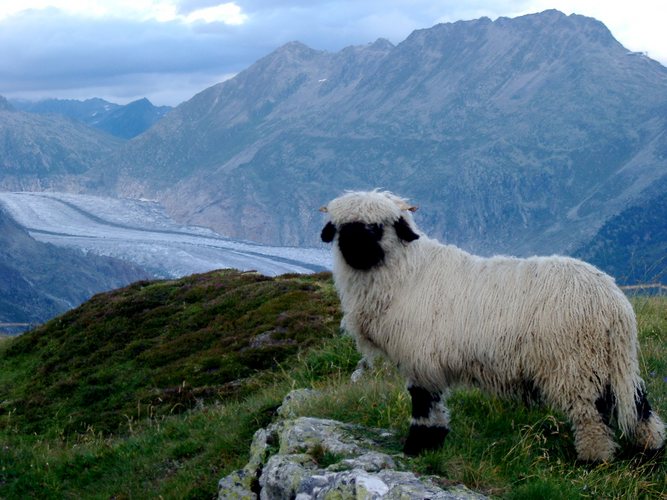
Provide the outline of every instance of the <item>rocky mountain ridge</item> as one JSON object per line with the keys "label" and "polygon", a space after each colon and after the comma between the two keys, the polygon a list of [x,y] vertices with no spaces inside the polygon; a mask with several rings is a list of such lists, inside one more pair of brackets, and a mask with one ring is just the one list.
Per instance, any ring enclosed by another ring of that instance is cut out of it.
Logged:
{"label": "rocky mountain ridge", "polygon": [[181,105],[150,130],[120,148],[97,173],[91,173],[92,184],[123,195],[157,197],[179,221],[212,227],[222,234],[259,241],[298,245],[315,243],[322,221],[315,208],[345,189],[387,188],[410,198],[422,207],[418,222],[432,235],[480,253],[568,253],[590,239],[605,220],[641,198],[643,192],[667,173],[667,118],[667,69],[640,54],[631,53],[615,40],[603,24],[585,17],[550,11],[518,18],[447,23],[416,31],[395,47],[385,40],[328,54],[295,42],[285,45],[230,80],[209,88]]}
{"label": "rocky mountain ridge", "polygon": [[[284,45],[231,79],[207,89],[175,109],[142,134],[124,142],[47,117],[18,112],[6,101],[0,103],[1,188],[39,191],[45,189],[158,200],[180,224],[209,227],[226,236],[278,245],[315,245],[324,219],[316,209],[345,189],[385,188],[406,196],[421,207],[415,218],[425,233],[480,254],[575,253],[586,247],[606,223],[629,208],[667,195],[667,69],[643,55],[626,50],[602,23],[590,18],[550,11],[509,19],[461,21],[418,30],[396,46],[384,39],[332,53],[312,49],[297,41]],[[645,237],[653,228],[635,229],[647,250],[641,258],[661,252],[661,243]],[[617,261],[633,259],[621,244]],[[654,263],[634,262],[632,266],[648,268]],[[593,253],[593,263],[604,266]]]}
{"label": "rocky mountain ridge", "polygon": [[120,145],[121,141],[107,134],[94,130],[87,126],[57,115],[38,115],[17,110],[7,101],[0,101],[0,190],[11,190],[40,191],[57,185],[65,189],[81,190],[81,182],[77,177],[86,171],[102,157],[110,154]]}
{"label": "rocky mountain ridge", "polygon": [[37,101],[29,101],[21,100],[13,101],[13,107],[18,110],[43,115],[57,115],[66,117],[123,139],[129,139],[140,134],[149,128],[172,109],[168,106],[154,106],[148,99],[144,98],[123,105],[115,104],[99,98],[82,100],[62,99],[48,99]]}
{"label": "rocky mountain ridge", "polygon": [[616,278],[621,285],[666,283],[667,279],[667,217],[667,186],[656,183],[640,201],[608,219],[592,239],[574,252],[575,256],[594,263]]}

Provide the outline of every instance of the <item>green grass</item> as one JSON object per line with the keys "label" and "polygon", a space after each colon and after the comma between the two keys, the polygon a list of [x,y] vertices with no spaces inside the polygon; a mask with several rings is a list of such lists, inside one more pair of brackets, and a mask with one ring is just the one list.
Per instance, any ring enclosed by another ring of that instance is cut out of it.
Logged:
{"label": "green grass", "polygon": [[[397,431],[382,444],[388,453],[399,453],[407,430],[411,404],[403,382],[391,366],[381,365],[354,385],[348,378],[359,358],[351,339],[337,334],[340,318],[335,293],[329,275],[287,276],[272,279],[224,270],[179,280],[139,284],[95,298],[77,309],[22,337],[0,341],[0,498],[213,498],[221,476],[245,465],[253,432],[275,419],[275,410],[289,389],[312,386],[322,393],[297,408],[302,415],[319,416]],[[408,469],[434,476],[443,485],[461,483],[497,498],[665,498],[667,494],[667,460],[663,458],[640,465],[626,458],[598,466],[577,464],[570,425],[557,413],[489,397],[475,390],[458,390],[451,395],[452,430],[441,450],[398,462]],[[667,298],[634,298],[640,329],[642,369],[654,409],[667,418]],[[324,465],[336,460],[323,451],[318,460]]]}

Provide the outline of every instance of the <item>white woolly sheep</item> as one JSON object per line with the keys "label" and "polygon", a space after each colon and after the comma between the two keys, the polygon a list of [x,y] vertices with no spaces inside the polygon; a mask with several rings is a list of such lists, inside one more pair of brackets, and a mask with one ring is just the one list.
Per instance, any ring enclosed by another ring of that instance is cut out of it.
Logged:
{"label": "white woolly sheep", "polygon": [[586,461],[606,461],[612,459],[617,447],[611,425],[615,424],[642,452],[655,452],[664,448],[665,428],[659,417],[651,410],[639,372],[636,319],[631,305],[612,278],[585,262],[561,256],[524,258],[501,257],[483,258],[429,238],[419,232],[410,213],[415,210],[403,199],[387,192],[348,192],[322,208],[331,218],[322,231],[322,241],[333,242],[333,275],[344,315],[343,324],[356,340],[357,347],[368,361],[380,354],[395,363],[407,380],[412,402],[412,420],[404,451],[412,455],[441,446],[449,430],[449,417],[444,398],[449,388],[459,384],[476,386],[493,394],[538,400],[564,412],[572,423],[578,459]]}

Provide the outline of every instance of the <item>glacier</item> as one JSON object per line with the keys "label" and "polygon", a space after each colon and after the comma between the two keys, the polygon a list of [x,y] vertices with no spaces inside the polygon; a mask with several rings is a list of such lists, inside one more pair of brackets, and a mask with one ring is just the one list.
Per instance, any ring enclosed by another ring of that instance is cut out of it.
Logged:
{"label": "glacier", "polygon": [[37,240],[59,246],[79,249],[84,252],[114,257],[137,264],[157,277],[172,278],[224,268],[231,268],[247,271],[253,270],[268,276],[290,273],[309,273],[331,269],[330,252],[324,248],[309,248],[270,246],[227,238],[207,228],[181,225],[169,217],[161,205],[155,201],[104,197],[89,195],[53,192],[0,192],[0,204],[15,221]]}

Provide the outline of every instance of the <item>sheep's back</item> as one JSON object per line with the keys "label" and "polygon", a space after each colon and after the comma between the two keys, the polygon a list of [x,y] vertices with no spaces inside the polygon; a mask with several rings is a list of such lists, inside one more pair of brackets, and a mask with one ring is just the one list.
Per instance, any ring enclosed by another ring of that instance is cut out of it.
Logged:
{"label": "sheep's back", "polygon": [[619,344],[633,357],[636,334],[632,307],[610,277],[584,262],[564,257],[539,257],[523,259],[507,257],[479,258],[448,246],[426,247],[424,251],[424,265],[396,283],[392,303],[379,319],[377,333],[382,347],[391,358],[401,360],[406,375],[435,383],[444,376],[450,383],[456,381],[482,383],[488,378],[500,393],[503,387],[559,372],[565,376],[576,377],[587,369],[603,374],[607,371],[609,342]]}

